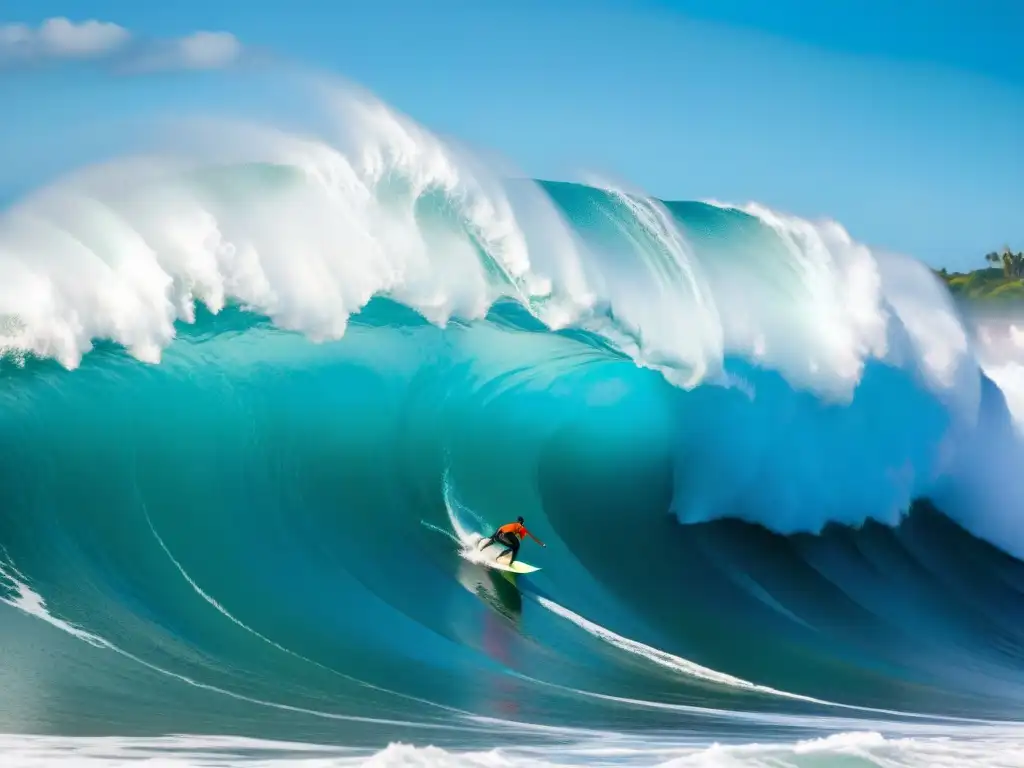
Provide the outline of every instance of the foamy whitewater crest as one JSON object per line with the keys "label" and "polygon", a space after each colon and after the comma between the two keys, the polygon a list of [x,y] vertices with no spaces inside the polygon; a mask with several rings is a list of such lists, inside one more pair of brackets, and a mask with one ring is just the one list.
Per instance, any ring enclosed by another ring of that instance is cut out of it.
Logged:
{"label": "foamy whitewater crest", "polygon": [[[869,357],[913,357],[932,386],[951,389],[966,346],[961,328],[936,296],[926,296],[929,276],[901,268],[899,281],[887,276],[877,257],[834,223],[814,224],[752,204],[743,208],[777,235],[782,251],[745,253],[740,260],[703,258],[696,254],[661,202],[603,185],[619,206],[612,218],[630,252],[601,252],[586,244],[537,186],[523,182],[511,185],[470,152],[450,146],[371,95],[320,79],[305,84],[316,109],[326,115],[327,127],[305,133],[241,121],[192,120],[176,126],[174,151],[119,159],[72,174],[16,204],[0,217],[0,351],[51,357],[74,368],[96,339],[112,339],[142,361],[157,362],[174,336],[175,321],[193,321],[196,301],[216,312],[233,300],[269,316],[276,324],[319,341],[341,338],[350,318],[378,294],[403,302],[434,323],[481,318],[502,295],[517,300],[551,328],[580,327],[601,335],[642,365],[659,370],[674,384],[689,388],[718,377],[727,354],[745,355],[783,373],[794,385],[848,400]],[[892,318],[899,320],[910,341],[893,347]]]}
{"label": "foamy whitewater crest", "polygon": [[558,766],[656,766],[660,768],[808,768],[833,765],[895,768],[1022,768],[1024,758],[1012,734],[982,738],[888,738],[874,731],[849,731],[817,739],[785,743],[699,746],[673,744],[655,737],[642,740],[623,737],[546,747],[519,747],[453,752],[431,746],[419,747],[396,743],[374,754],[338,747],[222,736],[174,736],[155,738],[83,738],[10,735],[0,736],[0,748],[5,756],[5,765],[14,768],[36,768],[64,764],[93,768],[153,764],[175,768],[217,768],[221,766],[249,766],[253,768],[332,768],[351,765],[372,768],[550,768]]}
{"label": "foamy whitewater crest", "polygon": [[[216,312],[233,300],[268,315],[278,325],[323,341],[343,336],[350,316],[379,294],[404,302],[435,323],[482,317],[497,297],[511,296],[552,328],[579,327],[598,333],[636,360],[684,388],[718,377],[726,354],[747,354],[817,392],[848,398],[868,357],[885,355],[888,335],[877,263],[837,225],[815,225],[754,206],[746,209],[775,231],[785,247],[784,263],[764,265],[764,254],[751,254],[747,264],[701,261],[660,202],[604,184],[619,206],[613,218],[630,252],[597,252],[581,238],[540,190],[527,182],[510,185],[473,154],[450,146],[369,94],[316,79],[307,88],[329,126],[304,134],[254,122],[195,120],[177,126],[173,152],[125,158],[77,172],[21,201],[0,217],[0,349],[55,358],[67,367],[76,367],[95,339],[113,339],[141,360],[156,362],[173,338],[176,320],[193,321],[196,301]],[[929,354],[933,370],[949,364],[941,354]],[[920,343],[934,352],[939,343],[931,338]]]}
{"label": "foamy whitewater crest", "polygon": [[599,333],[643,365],[661,370],[675,383],[692,386],[721,363],[719,321],[691,257],[665,211],[650,201],[621,198],[646,235],[633,254],[595,254],[588,249],[538,186],[519,182],[515,194],[475,156],[449,146],[369,95],[316,81],[312,89],[333,128],[315,135],[241,122],[198,120],[185,123],[174,139],[175,152],[123,158],[74,173],[13,206],[0,222],[0,350],[55,358],[69,368],[76,367],[95,339],[115,340],[141,361],[156,362],[173,338],[175,321],[194,321],[196,301],[216,312],[233,300],[269,316],[279,327],[302,332],[317,341],[341,338],[350,317],[377,295],[388,296],[417,310],[432,322],[481,318],[499,296],[514,298],[551,328],[580,327]]}
{"label": "foamy whitewater crest", "polygon": [[704,277],[700,263],[663,204],[652,198],[625,191],[618,186],[597,178],[588,180],[591,185],[608,193],[622,208],[622,215],[612,219],[624,240],[630,244],[630,254],[588,252],[591,261],[600,261],[600,273],[596,277],[604,287],[616,320],[614,324],[593,316],[581,324],[613,341],[641,365],[659,370],[672,383],[689,389],[720,374],[723,357],[722,323],[711,290]]}
{"label": "foamy whitewater crest", "polygon": [[952,408],[962,421],[973,422],[981,397],[978,363],[966,326],[946,286],[921,262],[898,254],[874,253],[882,280],[882,296],[892,318],[887,358],[889,362],[912,368],[919,374],[919,379]]}
{"label": "foamy whitewater crest", "polygon": [[884,355],[886,347],[886,320],[881,306],[880,279],[868,249],[852,242],[838,226],[824,226],[778,213],[758,204],[739,206],[709,200],[710,205],[740,211],[758,219],[777,239],[777,244],[759,240],[749,242],[705,265],[725,324],[725,347],[730,353],[751,358],[782,373],[791,384],[843,400],[848,399],[861,376],[867,357]]}
{"label": "foamy whitewater crest", "polygon": [[1024,437],[1024,316],[996,317],[979,318],[976,322],[974,337],[978,359],[985,374],[995,382],[1002,392],[1015,423],[1017,429]]}
{"label": "foamy whitewater crest", "polygon": [[968,768],[972,766],[992,768],[1018,768],[1024,764],[1024,758],[1015,739],[964,741],[941,738],[887,738],[876,732],[846,732],[822,738],[781,745],[755,744],[732,746],[716,746],[659,763],[666,768],[702,767],[785,768],[807,768],[830,765],[859,766],[878,766],[882,768]]}
{"label": "foamy whitewater crest", "polygon": [[879,253],[855,241],[841,225],[833,221],[811,222],[753,203],[740,206],[709,200],[709,205],[741,211],[758,219],[776,235],[783,251],[742,254],[742,265],[727,257],[705,266],[725,327],[725,351],[746,356],[779,371],[795,386],[844,401],[850,400],[869,359],[882,360],[909,369],[930,389],[957,405],[959,413],[969,416],[978,405],[977,366],[971,355],[967,335],[949,295],[923,264],[897,254]]}
{"label": "foamy whitewater crest", "polygon": [[[440,142],[376,102],[349,98],[338,90],[331,105],[346,103],[348,154],[321,139],[259,126],[206,122],[197,131],[197,153],[121,159],[63,179],[6,211],[0,225],[0,348],[52,357],[73,368],[98,337],[118,342],[141,360],[155,362],[174,335],[174,320],[192,321],[196,300],[217,311],[232,299],[266,314],[282,327],[303,332],[316,340],[339,338],[350,316],[376,295],[386,295],[408,304],[439,325],[454,316],[479,319],[500,295],[510,295],[561,325],[571,321],[593,299],[581,282],[573,251],[541,249],[560,284],[561,295],[552,297],[552,279],[533,270],[527,237],[497,182],[473,177]],[[423,216],[422,203],[427,196],[447,211],[445,221]],[[284,178],[269,178],[275,168],[287,171]]]}

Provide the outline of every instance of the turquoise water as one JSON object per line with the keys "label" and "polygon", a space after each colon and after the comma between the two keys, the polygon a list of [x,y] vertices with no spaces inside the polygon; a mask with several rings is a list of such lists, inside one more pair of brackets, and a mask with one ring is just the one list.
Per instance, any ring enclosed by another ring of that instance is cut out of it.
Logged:
{"label": "turquoise water", "polygon": [[[492,748],[512,763],[752,764],[1011,765],[1024,691],[1024,548],[1014,516],[1022,498],[1009,347],[985,343],[1008,327],[957,308],[922,264],[860,246],[837,225],[703,202],[666,203],[597,186],[479,179],[420,134],[414,159],[379,137],[386,174],[325,142],[290,155],[271,141],[259,157],[207,165],[103,166],[87,179],[11,205],[0,227],[0,347],[0,747],[23,759],[136,756],[292,760],[480,763]],[[485,533],[520,514],[548,548],[526,541],[520,557],[542,571],[511,580],[462,556],[458,532]]]}

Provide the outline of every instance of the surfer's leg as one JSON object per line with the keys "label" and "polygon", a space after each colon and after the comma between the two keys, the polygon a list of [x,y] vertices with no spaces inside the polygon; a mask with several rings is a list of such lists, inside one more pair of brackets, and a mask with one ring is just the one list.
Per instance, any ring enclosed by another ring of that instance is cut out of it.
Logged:
{"label": "surfer's leg", "polygon": [[515,536],[510,535],[502,540],[509,546],[499,557],[511,553],[509,560],[510,565],[514,562],[518,552],[520,542]]}
{"label": "surfer's leg", "polygon": [[490,538],[486,539],[480,548],[481,551],[487,548],[495,543],[495,537],[493,534]]}
{"label": "surfer's leg", "polygon": [[495,542],[499,543],[506,548],[496,556],[495,560],[502,558],[511,551],[510,545],[507,534],[497,533],[494,538]]}

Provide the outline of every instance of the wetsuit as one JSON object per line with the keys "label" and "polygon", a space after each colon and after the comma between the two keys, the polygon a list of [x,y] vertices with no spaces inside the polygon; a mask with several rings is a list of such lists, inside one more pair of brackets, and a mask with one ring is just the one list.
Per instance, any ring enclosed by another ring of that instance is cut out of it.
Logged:
{"label": "wetsuit", "polygon": [[528,535],[544,547],[542,542],[525,528],[519,521],[500,526],[481,548],[483,550],[495,543],[500,543],[507,547],[504,551],[499,554],[496,559],[510,553],[509,564],[515,561],[520,547],[521,539]]}

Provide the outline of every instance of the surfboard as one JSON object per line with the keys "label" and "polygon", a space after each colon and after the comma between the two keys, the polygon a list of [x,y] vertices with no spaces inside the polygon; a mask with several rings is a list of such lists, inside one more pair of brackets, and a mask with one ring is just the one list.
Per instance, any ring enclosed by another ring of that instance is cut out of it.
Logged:
{"label": "surfboard", "polygon": [[[484,557],[472,558],[472,561],[484,566],[509,573],[522,574],[534,573],[542,569],[518,560],[510,565],[506,562],[496,560],[492,558]],[[473,538],[472,547],[479,556],[481,554],[480,545],[484,538],[475,534]]]}
{"label": "surfboard", "polygon": [[483,560],[481,564],[494,569],[512,573],[524,574],[537,572],[541,569],[532,565],[517,560],[509,566],[508,564],[494,560]]}

